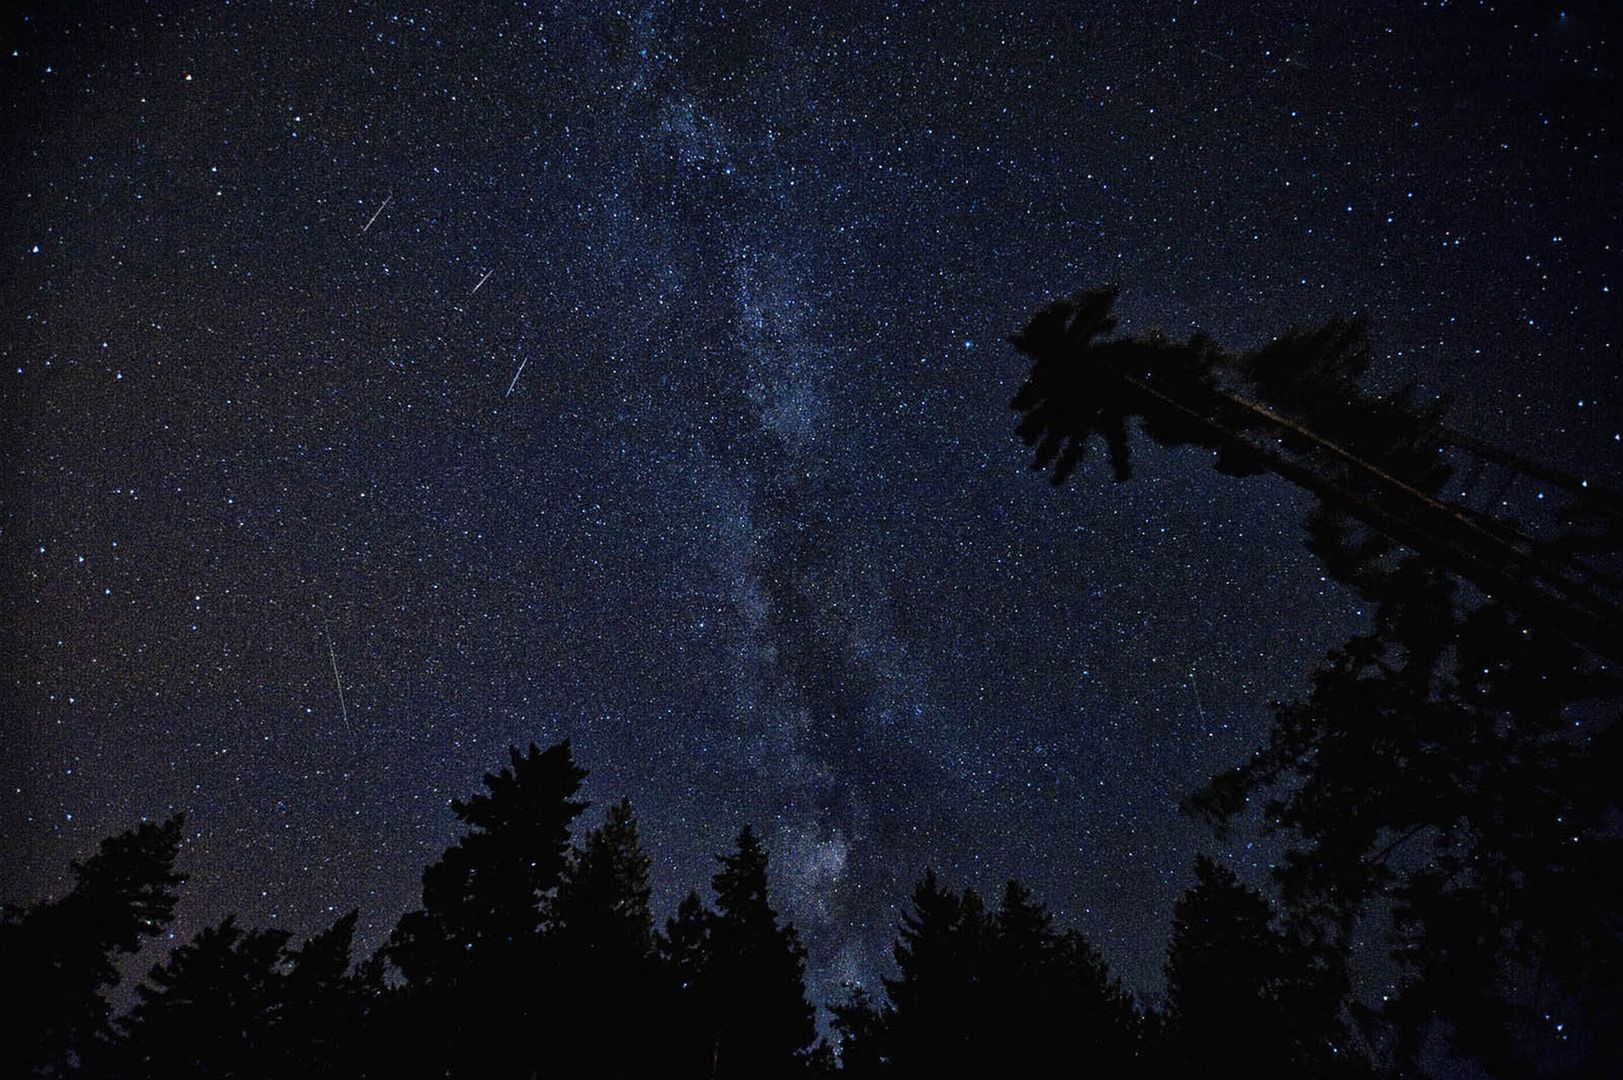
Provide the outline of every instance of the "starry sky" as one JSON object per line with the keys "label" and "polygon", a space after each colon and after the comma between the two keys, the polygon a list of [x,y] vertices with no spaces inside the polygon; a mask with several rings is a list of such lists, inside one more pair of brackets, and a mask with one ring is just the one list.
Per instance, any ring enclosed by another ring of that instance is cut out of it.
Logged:
{"label": "starry sky", "polygon": [[138,818],[188,814],[181,936],[227,913],[305,933],[357,904],[368,948],[417,900],[420,871],[456,834],[449,806],[516,744],[572,738],[595,808],[630,795],[650,849],[660,917],[751,821],[770,844],[775,900],[808,940],[813,998],[883,973],[899,904],[928,863],[956,888],[1019,877],[1097,944],[1135,991],[1155,996],[1172,903],[1204,849],[1261,878],[1272,848],[1243,834],[1221,843],[1175,810],[1178,798],[1263,740],[1270,700],[1298,693],[1322,653],[1364,625],[1364,611],[1301,550],[1305,497],[1273,478],[1221,478],[1198,452],[1142,451],[1132,483],[1113,486],[1098,454],[1064,490],[1029,472],[1007,404],[1026,367],[1005,340],[1048,297],[1115,282],[1125,330],[1204,331],[1236,347],[1339,313],[1370,313],[1378,381],[1453,396],[1456,425],[1589,476],[1620,477],[1623,151],[1616,120],[1621,35],[1609,5],[1473,4],[455,4],[444,6],[42,3],[5,17],[0,89],[6,197],[0,219],[0,407],[6,441],[0,495],[0,900],[32,900],[63,888],[69,860]]}

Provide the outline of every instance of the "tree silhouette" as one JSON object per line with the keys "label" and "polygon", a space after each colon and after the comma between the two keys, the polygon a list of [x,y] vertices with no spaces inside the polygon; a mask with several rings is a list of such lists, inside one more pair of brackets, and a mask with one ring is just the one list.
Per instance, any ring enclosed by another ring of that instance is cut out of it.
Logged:
{"label": "tree silhouette", "polygon": [[173,917],[178,887],[186,878],[174,869],[184,821],[177,815],[160,824],[146,823],[102,841],[90,859],[72,866],[75,885],[65,897],[19,910],[6,910],[0,923],[0,958],[17,993],[9,1007],[10,1032],[1,1052],[5,1075],[63,1075],[100,1056],[109,1034],[107,993],[120,981],[117,958],[137,952],[143,940],[161,934]]}
{"label": "tree silhouette", "polygon": [[841,1072],[853,1078],[899,1075],[898,1070],[893,1070],[894,1050],[891,1041],[891,1033],[895,1020],[894,1010],[886,1004],[875,1001],[862,986],[846,985],[846,999],[830,1005],[831,1025],[837,1034]]}
{"label": "tree silhouette", "polygon": [[1267,828],[1294,834],[1302,844],[1279,867],[1284,898],[1297,920],[1328,942],[1344,944],[1376,900],[1393,911],[1390,938],[1405,979],[1385,1018],[1398,1024],[1393,1046],[1401,1063],[1413,1061],[1435,1019],[1445,1020],[1454,1049],[1504,1073],[1526,1072],[1551,1059],[1623,1060],[1617,1035],[1623,1014],[1615,973],[1622,958],[1619,887],[1602,868],[1619,859],[1617,776],[1623,763],[1617,719],[1618,681],[1561,634],[1522,619],[1502,602],[1461,609],[1446,577],[1413,559],[1401,563],[1379,594],[1374,629],[1331,654],[1304,700],[1277,707],[1269,743],[1242,765],[1219,776],[1186,803],[1221,825],[1243,811],[1255,793],[1271,792],[1260,809]]}
{"label": "tree silhouette", "polygon": [[544,905],[564,869],[570,824],[587,806],[574,798],[586,773],[572,762],[567,741],[542,751],[533,743],[526,755],[510,747],[510,766],[482,778],[486,791],[452,803],[453,813],[471,829],[423,873],[423,909],[402,916],[385,951],[406,982],[401,1038],[414,1040],[418,1067],[469,1076],[528,1076],[542,1051],[519,1035],[541,1023],[564,988],[551,983],[542,964]]}
{"label": "tree silhouette", "polygon": [[1281,1077],[1357,1075],[1363,1064],[1338,1016],[1343,988],[1335,966],[1275,927],[1273,911],[1260,894],[1240,884],[1231,870],[1201,856],[1197,861],[1197,882],[1176,904],[1166,969],[1168,1056],[1179,1075]]}
{"label": "tree silhouette", "polygon": [[711,972],[713,912],[707,909],[696,890],[690,890],[679,904],[656,943],[671,1006],[667,1039],[677,1075],[710,1077],[714,1074],[719,1050]]}
{"label": "tree silhouette", "polygon": [[942,887],[932,871],[927,871],[904,914],[894,952],[899,974],[883,981],[890,1004],[883,1007],[858,990],[833,1009],[846,1069],[856,1076],[1035,1075],[1061,1067],[1117,1077],[1135,1071],[1137,1018],[1131,1002],[1096,951],[1076,931],[1055,932],[1050,915],[1018,882],[1009,882],[996,915],[988,913],[973,888],[958,895]]}
{"label": "tree silhouette", "polygon": [[282,930],[243,930],[228,916],[221,924],[205,928],[154,968],[137,990],[139,1001],[123,1023],[125,1034],[119,1072],[134,1077],[210,1076],[285,1076],[285,1043],[275,1037],[284,1012],[284,973],[279,970],[290,935]]}
{"label": "tree silhouette", "polygon": [[[1623,499],[1448,428],[1441,421],[1444,402],[1421,406],[1413,386],[1380,396],[1360,387],[1371,361],[1363,320],[1334,320],[1310,331],[1291,331],[1260,349],[1231,354],[1200,334],[1178,344],[1158,334],[1113,339],[1115,290],[1087,290],[1045,306],[1009,341],[1034,360],[1029,375],[1010,403],[1022,416],[1016,433],[1036,450],[1032,468],[1050,468],[1056,485],[1072,475],[1093,435],[1105,439],[1117,481],[1131,477],[1128,421],[1137,417],[1145,434],[1163,446],[1193,445],[1213,451],[1218,471],[1240,475],[1269,471],[1313,493],[1320,501],[1311,541],[1333,572],[1359,586],[1358,573],[1403,544],[1592,650],[1623,663],[1623,647],[1614,628],[1623,621],[1623,581],[1577,557],[1596,548],[1618,550]],[[1573,533],[1540,542],[1509,523],[1439,495],[1453,471],[1443,453],[1452,448],[1570,486],[1575,518],[1595,515],[1612,524],[1598,536]],[[1353,547],[1324,541],[1345,531],[1355,522],[1369,532]]]}
{"label": "tree silhouette", "polygon": [[[1543,743],[1526,732],[1591,723],[1571,709],[1571,684],[1554,679],[1577,648],[1558,633],[1530,629],[1491,603],[1448,619],[1446,598],[1394,569],[1404,601],[1389,600],[1370,639],[1350,643],[1305,703],[1282,711],[1274,751],[1297,773],[1266,811],[1316,844],[1289,856],[1279,872],[1288,919],[1216,862],[1197,860],[1195,885],[1175,905],[1164,1015],[1140,1014],[1097,951],[1076,931],[1057,929],[1048,910],[1015,881],[991,912],[972,888],[954,894],[927,871],[903,914],[882,1002],[857,989],[832,1009],[842,1071],[856,1078],[1050,1074],[1361,1077],[1371,1070],[1345,1024],[1347,933],[1372,900],[1389,906],[1404,979],[1388,1009],[1357,1009],[1365,1041],[1397,1075],[1413,1074],[1442,1037],[1496,1075],[1605,1075],[1618,1055],[1616,840],[1596,833],[1615,811],[1615,748],[1594,752],[1617,728]],[[817,1043],[804,990],[805,949],[769,904],[766,850],[747,827],[714,876],[715,909],[690,892],[659,936],[652,933],[647,857],[625,800],[572,849],[566,845],[582,775],[563,746],[521,754],[456,811],[473,828],[425,873],[425,909],[407,916],[379,955],[352,970],[353,910],[296,948],[285,931],[242,929],[232,917],[204,929],[150,970],[131,1012],[109,1024],[103,993],[116,977],[113,962],[172,916],[179,820],[114,836],[81,866],[69,897],[6,916],[2,939],[18,986],[42,988],[14,1012],[41,1020],[39,1032],[18,1029],[6,1047],[19,1075],[307,1077],[584,1076],[766,1077],[836,1072],[833,1048]],[[1249,790],[1243,777],[1204,796],[1215,805]]]}
{"label": "tree silhouette", "polygon": [[1049,912],[1017,881],[1008,882],[997,913],[986,968],[987,1024],[993,1062],[1026,1072],[1041,1070],[1045,1062],[1072,1060],[1079,1070],[1119,1076],[1133,1068],[1136,1018],[1130,997],[1113,977],[1100,954],[1075,930],[1055,933]]}
{"label": "tree silhouette", "polygon": [[979,1017],[984,1010],[982,975],[987,942],[993,930],[978,893],[967,888],[961,897],[940,885],[932,869],[927,871],[912,897],[912,911],[904,912],[898,939],[892,950],[900,976],[882,982],[895,1013],[890,1032],[891,1058],[900,1075],[936,1075],[959,1067],[982,1068],[987,1063]]}
{"label": "tree silhouette", "polygon": [[[1447,427],[1440,404],[1421,406],[1411,388],[1376,396],[1360,387],[1370,360],[1362,322],[1340,320],[1237,355],[1198,337],[1179,347],[1153,337],[1102,342],[1113,292],[1092,292],[1046,307],[1013,342],[1034,358],[1031,377],[1014,400],[1024,440],[1087,437],[1083,399],[1098,397],[1113,415],[1138,418],[1154,441],[1215,449],[1221,471],[1270,471],[1317,495],[1307,542],[1332,574],[1361,592],[1375,606],[1375,628],[1331,654],[1304,700],[1277,706],[1268,745],[1188,798],[1185,805],[1222,828],[1260,803],[1263,827],[1296,835],[1301,845],[1278,870],[1286,910],[1296,930],[1324,949],[1347,948],[1360,921],[1389,913],[1394,951],[1405,972],[1401,993],[1386,1010],[1362,1010],[1367,1033],[1392,1049],[1398,1066],[1410,1067],[1427,1035],[1442,1030],[1457,1050],[1503,1073],[1529,1072],[1561,1062],[1623,1060],[1619,889],[1599,867],[1617,862],[1620,754],[1617,662],[1623,659],[1619,576],[1597,561],[1623,552],[1623,498]],[[1439,494],[1460,455],[1554,485],[1571,498],[1558,533],[1543,538]]]}
{"label": "tree silhouette", "polygon": [[640,965],[653,953],[653,934],[648,877],[650,859],[642,847],[629,800],[623,800],[611,808],[603,825],[587,833],[581,846],[571,852],[551,908],[553,927],[575,947],[599,967],[625,968]]}
{"label": "tree silhouette", "polygon": [[667,1048],[660,1032],[650,1030],[635,1038],[627,1038],[627,1022],[652,1026],[667,1005],[656,965],[648,876],[650,861],[641,844],[629,799],[611,808],[603,825],[587,833],[582,844],[571,852],[551,908],[547,949],[570,988],[560,1004],[559,1019],[567,1037],[558,1041],[562,1049],[550,1063],[552,1071],[569,1075],[647,1075],[657,1071]]}
{"label": "tree silhouette", "polygon": [[119,1023],[123,1036],[112,1059],[111,1075],[134,1077],[212,1076],[290,1078],[323,1075],[362,1075],[363,1069],[358,1050],[362,1003],[357,982],[350,972],[350,951],[358,913],[351,912],[295,950],[286,931],[242,929],[233,916],[202,930],[153,968],[137,990],[137,1004]]}
{"label": "tree silhouette", "polygon": [[739,834],[735,853],[717,856],[722,866],[712,880],[717,909],[708,922],[709,955],[705,978],[715,1033],[711,1065],[717,1077],[737,1078],[782,1076],[798,1070],[799,1057],[814,1039],[814,1013],[804,996],[805,953],[793,924],[781,924],[767,896],[768,853],[748,825]]}
{"label": "tree silhouette", "polygon": [[367,1026],[367,989],[361,976],[352,970],[352,946],[359,912],[353,909],[297,949],[284,950],[289,968],[283,987],[284,1006],[278,1035],[286,1048],[286,1058],[292,1075],[313,1076],[361,1075],[365,1064],[363,1036]]}

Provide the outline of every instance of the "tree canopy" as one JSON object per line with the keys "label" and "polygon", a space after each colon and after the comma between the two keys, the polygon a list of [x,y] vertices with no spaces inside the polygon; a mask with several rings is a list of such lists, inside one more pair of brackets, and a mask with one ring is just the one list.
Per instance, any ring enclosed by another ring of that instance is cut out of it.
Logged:
{"label": "tree canopy", "polygon": [[[1092,290],[1044,307],[1011,341],[1032,359],[1031,373],[1010,404],[1023,415],[1017,431],[1058,483],[1073,474],[1092,435],[1104,436],[1118,482],[1130,478],[1130,419],[1162,447],[1193,445],[1213,451],[1218,472],[1271,472],[1318,497],[1306,524],[1308,545],[1330,573],[1374,603],[1373,628],[1329,654],[1305,699],[1278,704],[1268,743],[1240,765],[1219,774],[1184,803],[1223,830],[1256,811],[1263,827],[1296,841],[1277,874],[1292,931],[1327,956],[1346,955],[1358,929],[1383,920],[1403,981],[1392,1002],[1354,1002],[1366,1038],[1401,1068],[1413,1067],[1428,1039],[1442,1038],[1458,1053],[1510,1074],[1564,1067],[1563,1061],[1623,1061],[1619,891],[1610,872],[1619,856],[1619,661],[1623,659],[1617,557],[1623,550],[1623,498],[1445,425],[1442,401],[1423,404],[1413,386],[1378,395],[1362,387],[1371,359],[1364,322],[1348,319],[1285,334],[1259,349],[1231,353],[1200,335],[1176,344],[1157,334],[1114,339],[1113,290]],[[1570,497],[1552,536],[1442,496],[1460,456],[1556,485]]]}

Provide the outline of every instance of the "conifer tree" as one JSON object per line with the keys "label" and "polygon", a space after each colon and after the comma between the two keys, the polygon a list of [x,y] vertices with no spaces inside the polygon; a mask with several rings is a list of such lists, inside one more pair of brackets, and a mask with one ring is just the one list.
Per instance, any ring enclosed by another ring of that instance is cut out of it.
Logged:
{"label": "conifer tree", "polygon": [[712,882],[716,897],[716,912],[709,922],[710,964],[705,976],[716,1029],[712,1063],[716,1076],[728,1078],[775,1077],[795,1071],[801,1055],[814,1039],[814,1014],[805,997],[804,978],[805,952],[794,925],[781,923],[768,898],[767,852],[748,825],[738,836],[736,853],[718,856],[722,865]]}
{"label": "conifer tree", "polygon": [[1080,1067],[1100,1075],[1149,1074],[1145,1044],[1153,1035],[1135,1007],[1132,995],[1126,991],[1101,954],[1075,929],[1059,933],[1052,950],[1052,971],[1049,980],[1046,1038],[1051,1046],[1056,1039],[1076,1055]]}
{"label": "conifer tree", "polygon": [[882,981],[895,1013],[889,1038],[895,1067],[901,1075],[939,1075],[944,1070],[985,1067],[984,1026],[979,1021],[986,1008],[984,978],[985,946],[993,928],[976,891],[967,888],[961,897],[940,885],[932,869],[928,870],[912,896],[912,910],[903,913],[901,932],[893,950],[900,976]]}
{"label": "conifer tree", "polygon": [[102,841],[89,860],[73,864],[74,886],[66,896],[17,911],[7,910],[0,922],[0,959],[18,993],[9,1006],[11,1029],[0,1050],[0,1071],[7,1075],[63,1075],[99,1056],[109,1034],[107,993],[119,982],[118,958],[136,952],[144,939],[159,935],[173,918],[178,888],[186,876],[174,870],[184,820],[178,815],[160,824],[146,823]]}
{"label": "conifer tree", "polygon": [[286,1045],[278,1029],[285,1017],[284,950],[291,935],[282,930],[243,930],[230,915],[218,925],[206,927],[154,968],[137,990],[139,1000],[122,1025],[124,1030],[118,1075],[154,1079],[180,1076],[274,1077],[287,1074]]}
{"label": "conifer tree", "polygon": [[1076,931],[1055,932],[1049,912],[1018,882],[1009,881],[996,914],[988,914],[973,888],[959,896],[941,886],[932,871],[927,871],[904,915],[894,954],[900,975],[884,982],[892,1007],[881,1010],[863,995],[854,995],[836,1010],[836,1027],[851,1037],[858,1065],[873,1075],[919,1077],[944,1075],[1036,1075],[1060,1068],[1123,1076],[1134,1067],[1137,1019],[1132,1003],[1097,952]]}
{"label": "conifer tree", "polygon": [[663,978],[663,991],[671,1006],[663,1033],[675,1065],[673,1073],[679,1076],[710,1077],[714,1072],[718,1051],[717,1012],[712,990],[712,928],[715,914],[706,907],[696,890],[689,890],[656,942]]}
{"label": "conifer tree", "polygon": [[352,970],[352,948],[359,912],[352,909],[328,928],[315,935],[298,948],[287,951],[288,973],[284,986],[285,1007],[279,1034],[291,1070],[306,1076],[360,1075],[363,1063],[360,1053],[365,1025],[366,992],[361,977]]}
{"label": "conifer tree", "polygon": [[359,1056],[363,1003],[358,980],[351,973],[350,952],[358,913],[352,911],[295,949],[286,931],[241,929],[233,916],[202,930],[153,968],[137,989],[137,1004],[119,1023],[123,1033],[104,1072],[131,1077],[213,1076],[287,1078],[325,1075],[364,1075],[363,1061]]}
{"label": "conifer tree", "polygon": [[986,1038],[990,1058],[1008,1068],[1039,1071],[1045,1062],[1073,1061],[1079,1069],[1117,1075],[1129,1070],[1134,1054],[1135,1015],[1130,998],[1111,974],[1103,959],[1076,930],[1055,933],[1049,912],[1017,881],[1009,881],[997,912],[986,964]]}
{"label": "conifer tree", "polygon": [[1338,1016],[1341,990],[1333,971],[1320,964],[1311,951],[1275,927],[1273,909],[1261,895],[1239,883],[1232,871],[1203,856],[1197,860],[1197,883],[1175,904],[1172,936],[1166,965],[1170,1056],[1181,1075],[1279,1077],[1353,1075],[1359,1059]]}
{"label": "conifer tree", "polygon": [[594,958],[594,963],[620,968],[641,964],[653,951],[653,932],[648,875],[650,861],[641,844],[629,799],[612,806],[603,825],[586,833],[583,843],[570,854],[551,909],[553,926],[574,946]]}
{"label": "conifer tree", "polygon": [[[1605,872],[1619,857],[1617,777],[1623,770],[1621,730],[1623,584],[1614,564],[1623,547],[1623,496],[1446,426],[1441,402],[1423,403],[1411,387],[1380,395],[1361,386],[1371,355],[1362,321],[1338,320],[1243,353],[1227,352],[1201,336],[1176,344],[1156,335],[1114,339],[1113,292],[1100,289],[1045,307],[1012,340],[1034,363],[1011,405],[1023,414],[1018,431],[1059,483],[1073,472],[1089,439],[1103,435],[1119,481],[1129,476],[1128,420],[1161,446],[1192,445],[1215,451],[1218,472],[1272,472],[1317,497],[1306,523],[1309,550],[1375,608],[1375,627],[1329,655],[1306,698],[1279,705],[1268,745],[1185,801],[1220,827],[1259,808],[1264,829],[1292,833],[1298,845],[1277,874],[1289,920],[1322,951],[1348,948],[1359,920],[1386,922],[1404,978],[1389,1007],[1360,1009],[1365,1029],[1409,1068],[1425,1039],[1442,1032],[1457,1052],[1502,1075],[1623,1057],[1623,993],[1614,974],[1623,963],[1619,892]],[[1453,466],[1468,456],[1484,470],[1504,470],[1570,496],[1557,525],[1534,530],[1478,507],[1452,481]]]}
{"label": "conifer tree", "polygon": [[856,1080],[893,1075],[894,1050],[891,1044],[891,1033],[894,1022],[894,1009],[876,1000],[861,986],[846,986],[846,999],[830,1006],[832,1028],[837,1032],[841,1072]]}
{"label": "conifer tree", "polygon": [[543,1051],[527,1036],[554,1014],[557,996],[568,991],[553,980],[542,962],[544,906],[564,869],[571,823],[587,806],[574,798],[586,773],[572,762],[567,741],[543,751],[532,743],[527,754],[510,747],[510,766],[482,778],[486,791],[452,803],[453,813],[470,829],[423,874],[423,908],[401,917],[385,952],[407,983],[400,1013],[401,1038],[414,1040],[413,1060],[423,1071],[496,1078],[529,1076]]}
{"label": "conifer tree", "polygon": [[[658,1070],[667,1047],[656,1027],[670,1003],[663,999],[656,968],[648,875],[650,861],[641,844],[629,799],[611,808],[603,825],[587,833],[582,844],[571,852],[550,911],[547,950],[570,989],[557,1010],[563,1038],[556,1041],[560,1049],[549,1063],[553,1070],[569,1075],[646,1075]],[[639,1029],[636,1037],[627,1038],[627,1025]]]}

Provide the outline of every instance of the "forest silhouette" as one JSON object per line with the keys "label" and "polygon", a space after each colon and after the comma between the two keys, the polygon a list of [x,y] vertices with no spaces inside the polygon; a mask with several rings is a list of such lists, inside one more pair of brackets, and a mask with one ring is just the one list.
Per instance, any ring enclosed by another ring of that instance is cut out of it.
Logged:
{"label": "forest silhouette", "polygon": [[[1341,1077],[1426,1075],[1615,1076],[1623,1062],[1623,874],[1619,874],[1618,556],[1623,499],[1446,426],[1441,404],[1422,405],[1412,387],[1381,395],[1362,388],[1371,362],[1363,323],[1341,320],[1236,354],[1204,338],[1116,337],[1112,290],[1092,290],[1046,306],[1011,341],[1033,364],[1012,404],[1035,467],[1070,480],[1097,436],[1118,482],[1131,479],[1134,427],[1162,448],[1199,447],[1228,476],[1274,475],[1315,495],[1306,542],[1329,572],[1371,603],[1371,628],[1327,655],[1303,698],[1276,704],[1267,744],[1184,800],[1217,831],[1258,828],[1289,842],[1271,899],[1204,855],[1173,913],[1161,1001],[1128,994],[1095,947],[1013,880],[994,904],[927,871],[904,906],[887,978],[828,1003],[830,1038],[819,1039],[799,934],[774,908],[767,849],[747,825],[717,862],[708,898],[693,890],[659,927],[650,903],[649,862],[628,800],[577,837],[584,772],[565,743],[518,750],[453,812],[465,831],[422,875],[422,899],[370,958],[355,957],[356,911],[299,943],[286,930],[245,928],[228,916],[151,963],[122,1015],[109,1004],[130,957],[169,928],[180,900],[183,820],[144,824],[103,841],[62,897],[3,912],[0,951],[13,985],[5,1076],[706,1077],[1174,1076]],[[1571,498],[1543,533],[1457,497],[1461,461],[1553,484]],[[1357,975],[1373,959],[1395,973],[1396,993],[1372,997]]]}

